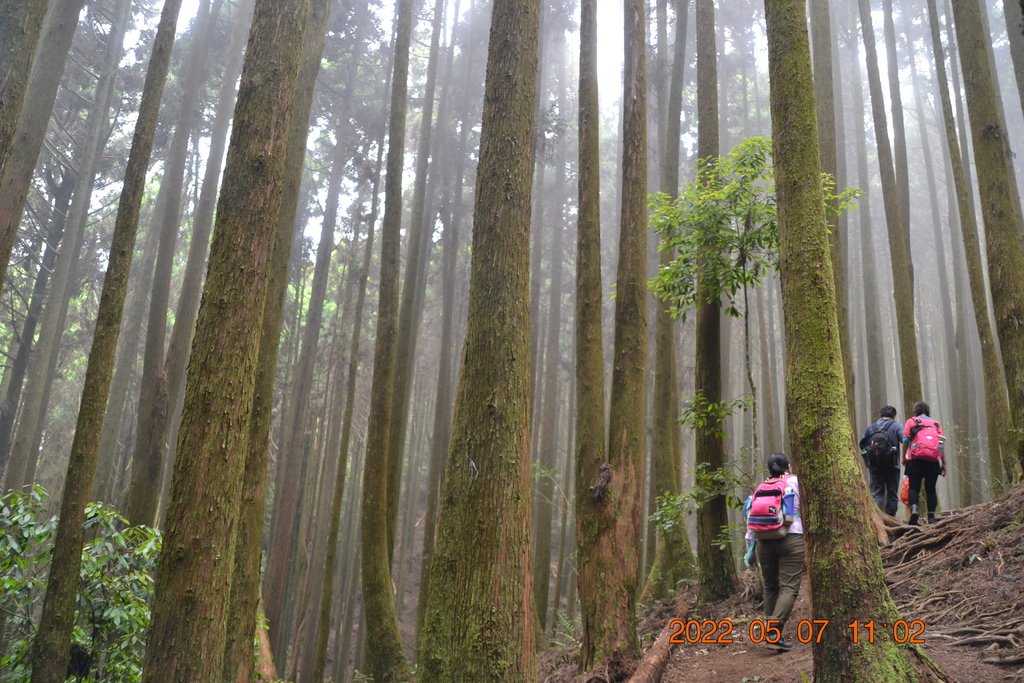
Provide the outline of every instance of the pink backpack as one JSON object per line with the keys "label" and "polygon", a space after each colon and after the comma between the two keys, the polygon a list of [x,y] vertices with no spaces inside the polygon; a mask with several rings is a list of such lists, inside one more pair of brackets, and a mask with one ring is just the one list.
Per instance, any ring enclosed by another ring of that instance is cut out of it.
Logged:
{"label": "pink backpack", "polygon": [[942,437],[940,423],[928,417],[914,417],[915,426],[909,431],[910,443],[907,459],[938,461],[942,458]]}
{"label": "pink backpack", "polygon": [[783,538],[788,534],[789,528],[796,516],[795,505],[795,491],[784,478],[771,478],[758,485],[749,499],[750,505],[747,517],[747,526],[754,538],[763,540]]}

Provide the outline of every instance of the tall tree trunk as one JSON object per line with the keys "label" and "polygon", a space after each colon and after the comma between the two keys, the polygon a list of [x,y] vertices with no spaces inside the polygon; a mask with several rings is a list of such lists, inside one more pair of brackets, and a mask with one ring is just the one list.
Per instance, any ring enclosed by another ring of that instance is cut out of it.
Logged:
{"label": "tall tree trunk", "polygon": [[[306,454],[305,429],[315,350],[318,341],[326,283],[327,246],[322,235],[317,258],[322,275],[312,288],[306,332],[300,336],[298,319],[292,329],[293,339],[299,342],[291,347],[300,354],[289,364],[295,374],[286,384],[294,399],[284,411],[274,494],[274,512],[271,529],[269,559],[263,593],[269,625],[269,634],[276,662],[285,665],[286,639],[282,637],[286,621],[285,602],[289,594],[287,586],[290,575],[299,519],[301,473]],[[281,306],[287,285],[287,268],[298,234],[306,220],[297,218],[313,95],[322,57],[331,4],[330,0],[311,0],[304,33],[295,104],[289,138],[278,232],[284,252],[275,252],[273,287],[268,293],[273,306]],[[249,457],[265,458],[269,435],[272,392],[268,394],[259,394],[257,399],[265,404],[259,408],[260,419],[251,437]],[[239,546],[239,551],[248,555],[245,566],[253,567],[258,578],[259,555],[258,544]],[[272,386],[278,351],[268,348],[273,361],[267,368]],[[254,577],[247,574],[245,582],[250,600],[255,599],[256,587],[247,583]],[[304,309],[304,293],[300,292],[296,308],[299,316]],[[313,297],[319,298],[319,311],[313,305]],[[278,334],[268,327],[263,332],[269,335]],[[262,538],[262,532],[252,529],[257,538]],[[327,241],[333,242],[333,227]],[[256,528],[263,529],[261,518]],[[262,472],[266,467],[260,466],[255,471]],[[307,280],[303,274],[299,279],[303,283]],[[277,344],[268,338],[271,347]],[[315,322],[315,330],[308,325]]]}
{"label": "tall tree trunk", "polygon": [[76,160],[77,181],[68,214],[68,224],[51,280],[50,289],[40,321],[39,342],[28,373],[24,406],[15,431],[6,473],[5,487],[18,488],[32,481],[48,408],[50,391],[58,361],[60,341],[64,331],[68,308],[78,277],[77,272],[91,200],[97,159],[110,132],[109,113],[113,98],[117,67],[122,54],[122,43],[115,33],[109,42],[85,126],[85,137]]}
{"label": "tall tree trunk", "polygon": [[[72,41],[85,0],[63,0],[49,6],[38,42],[35,57],[29,52],[32,63],[23,106],[6,155],[0,158],[0,264],[0,288],[16,237],[34,170],[50,118],[39,113],[52,111]],[[18,11],[38,11],[39,7],[48,5],[46,1],[29,0]],[[1,4],[5,9],[19,4],[18,0],[5,0]],[[13,51],[18,49],[16,41],[8,44]],[[2,62],[9,65],[9,54],[5,54]],[[6,39],[0,39],[6,45]]]}
{"label": "tall tree trunk", "polygon": [[[432,221],[428,221],[427,200],[427,186],[434,113],[434,105],[441,31],[445,5],[444,0],[434,0],[433,21],[417,153],[406,258],[406,270],[401,292],[394,380],[388,440],[388,538],[392,551],[398,533],[396,527],[398,511],[399,483],[409,412],[409,406],[415,363],[420,302],[425,286],[425,273],[431,242],[428,228],[432,228]],[[444,119],[438,119],[443,125],[448,122]]]}
{"label": "tall tree trunk", "polygon": [[313,669],[313,682],[319,683],[323,681],[330,624],[330,614],[333,598],[333,577],[337,560],[337,549],[342,502],[351,442],[352,423],[358,374],[360,341],[362,330],[362,319],[374,239],[374,230],[377,214],[377,189],[380,177],[381,157],[378,151],[377,172],[373,184],[373,206],[367,225],[367,234],[362,262],[357,275],[357,294],[352,325],[353,335],[350,343],[345,400],[338,463],[335,476],[329,529],[327,535],[327,549],[324,590],[321,599]]}
{"label": "tall tree trunk", "polygon": [[181,414],[181,400],[206,268],[224,154],[236,93],[237,80],[241,70],[244,49],[253,14],[253,0],[245,0],[236,6],[232,16],[233,24],[228,51],[228,58],[220,85],[202,187],[195,209],[192,234],[172,330],[166,353],[167,407],[171,418],[166,440],[169,455],[165,459],[161,499],[166,499],[174,453],[171,445],[176,444]]}
{"label": "tall tree trunk", "polygon": [[[996,326],[1002,354],[1013,426],[1024,425],[1024,336],[1020,335],[1018,322],[1024,315],[1024,286],[1016,274],[1024,271],[1024,246],[1021,241],[1022,221],[1019,204],[1015,200],[1012,156],[1005,130],[1001,123],[1001,100],[985,49],[988,34],[983,30],[981,8],[975,0],[954,0],[953,5],[958,46],[964,72],[964,82],[977,170],[979,192],[986,236],[986,248]],[[1024,467],[1024,436],[1017,431],[1014,445],[1018,467]]]}
{"label": "tall tree trunk", "polygon": [[[146,173],[153,144],[159,106],[167,76],[180,2],[172,0],[164,4],[148,69],[123,185],[84,383],[65,481],[53,555],[39,631],[33,645],[32,683],[59,683],[65,680],[76,607],[84,528],[85,509],[91,490],[117,346]],[[96,102],[107,102],[113,89],[116,67],[123,50],[123,41],[129,18],[130,1],[120,0],[116,8],[104,65],[105,69],[97,88]],[[107,111],[105,106],[100,117],[102,127],[106,123]],[[86,144],[96,144],[91,138]]]}
{"label": "tall tree trunk", "polygon": [[609,662],[612,667],[622,666],[640,655],[634,605],[637,589],[642,527],[642,487],[644,480],[645,439],[645,402],[644,397],[647,348],[647,231],[646,202],[647,134],[645,9],[642,0],[626,0],[625,5],[622,176],[619,253],[616,292],[614,361],[610,402],[607,481],[611,522],[595,539],[597,562],[604,565],[605,623],[595,644],[597,663]]}
{"label": "tall tree trunk", "polygon": [[[698,116],[698,158],[703,159],[715,158],[719,155],[717,57],[713,0],[697,0]],[[735,570],[730,544],[721,545],[718,541],[724,527],[729,524],[725,496],[720,493],[704,503],[698,510],[698,556],[701,597],[707,601],[718,600],[730,594],[734,588]],[[722,387],[721,308],[717,293],[709,294],[702,277],[698,279],[696,335],[695,390],[709,402],[718,403],[722,402]],[[696,463],[708,467],[710,472],[721,470],[725,465],[724,440],[720,434],[721,422],[710,418],[704,427],[697,429]]]}
{"label": "tall tree trunk", "polygon": [[1022,109],[1024,109],[1024,5],[1012,0],[1003,0],[1004,17],[1006,24],[1011,57],[1016,80],[1017,87]]}
{"label": "tall tree trunk", "polygon": [[[163,548],[157,570],[152,619],[143,666],[143,681],[214,680],[222,676],[228,615],[236,562],[236,537],[245,531],[239,528],[240,504],[253,405],[260,337],[252,332],[261,327],[278,222],[266,218],[279,216],[296,88],[309,0],[285,3],[257,0],[235,112],[235,121],[218,209],[204,298],[200,308],[186,386],[184,408]],[[255,608],[250,619],[238,622],[247,627],[246,637],[255,632]],[[257,532],[243,540],[259,548]]]}
{"label": "tall tree trunk", "polygon": [[[830,0],[811,0],[810,5],[811,32],[814,68],[813,73],[822,171],[836,178],[839,174],[836,123],[837,118],[833,82],[833,46],[830,11]],[[855,401],[855,377],[848,317],[848,295],[844,235],[836,221],[830,223],[829,241],[837,303],[838,320],[849,413],[852,419],[856,417]]]}
{"label": "tall tree trunk", "polygon": [[[914,308],[913,269],[907,224],[904,216],[905,206],[901,200],[903,193],[897,181],[888,134],[888,127],[878,66],[877,52],[869,0],[858,0],[867,63],[870,94],[889,242],[890,257],[895,294],[896,321],[902,382],[903,412],[909,416],[913,404],[922,398]],[[902,130],[902,123],[896,129]]]}
{"label": "tall tree trunk", "polygon": [[[530,430],[529,281],[532,151],[539,43],[539,2],[535,0],[496,0],[493,6],[475,199],[468,327],[438,527],[424,627],[420,681],[471,680],[537,681],[530,547]],[[476,529],[474,544],[465,545],[465,529]]]}
{"label": "tall tree trunk", "polygon": [[4,471],[10,451],[15,420],[34,343],[35,332],[46,295],[47,285],[54,267],[67,222],[67,215],[75,183],[74,173],[66,173],[56,191],[53,208],[45,240],[46,245],[36,277],[23,324],[18,339],[16,355],[5,378],[6,387],[3,402],[0,406],[0,474]]}
{"label": "tall tree trunk", "polygon": [[[0,0],[0,61],[4,66],[0,79],[0,175],[7,165],[11,154],[20,116],[30,81],[31,67],[47,10],[48,0]],[[4,249],[0,251],[0,286],[4,280],[17,225],[8,223],[0,237],[0,244]]]}
{"label": "tall tree trunk", "polygon": [[1013,468],[1011,434],[1006,425],[1011,425],[1006,387],[991,325],[986,286],[974,204],[969,194],[970,183],[961,153],[949,92],[938,14],[935,0],[929,0],[927,5],[932,49],[936,67],[938,93],[943,115],[946,147],[950,160],[959,219],[960,237],[963,241],[972,304],[981,347],[988,450],[994,463],[993,469],[1004,483],[1011,479]]}
{"label": "tall tree trunk", "polygon": [[[826,220],[821,190],[819,156],[805,8],[803,0],[771,0],[765,3],[768,39],[774,163],[779,212],[781,265],[788,355],[787,400],[792,452],[801,474],[812,596],[816,617],[846,624],[851,618],[891,623],[899,616],[886,588],[876,540],[869,519],[868,499],[853,449],[853,432],[848,418]],[[821,642],[813,645],[815,676],[827,680],[919,680],[908,648],[881,638],[872,645],[863,639],[855,643],[843,629],[826,630]],[[846,495],[847,505],[835,505],[842,492],[860,491],[863,495]],[[821,305],[807,307],[808,296]]]}
{"label": "tall tree trunk", "polygon": [[[679,430],[680,402],[676,366],[675,327],[667,309],[658,301],[655,334],[655,357],[652,453],[654,496],[680,493],[681,436]],[[679,192],[679,148],[683,77],[685,68],[686,36],[689,3],[685,0],[675,0],[676,27],[671,78],[668,94],[667,113],[662,144],[661,191],[674,197]],[[695,560],[684,522],[681,518],[668,533],[659,530],[655,558],[642,593],[642,601],[665,599],[679,580],[694,574]],[[661,264],[667,263],[673,257],[669,251],[661,251]]]}
{"label": "tall tree trunk", "polygon": [[576,309],[576,432],[575,461],[578,588],[582,615],[582,634],[579,663],[580,672],[590,671],[607,653],[605,612],[609,596],[602,576],[604,569],[599,543],[614,524],[613,506],[609,498],[593,488],[606,465],[605,406],[602,312],[600,202],[600,153],[597,63],[597,0],[581,0],[579,102],[579,138]]}
{"label": "tall tree trunk", "polygon": [[374,645],[368,652],[368,668],[374,679],[384,681],[403,680],[409,677],[395,608],[391,575],[390,511],[393,503],[389,500],[389,434],[392,412],[399,310],[399,283],[402,200],[402,171],[404,164],[409,55],[412,26],[412,0],[399,0],[397,7],[394,56],[386,165],[385,206],[382,228],[377,323],[367,438],[366,464],[363,473],[363,491],[361,541],[362,549],[361,564],[364,607],[369,638]]}
{"label": "tall tree trunk", "polygon": [[131,468],[131,481],[125,512],[130,523],[153,525],[156,516],[168,421],[167,380],[164,350],[173,265],[182,210],[182,194],[189,139],[198,120],[204,60],[209,32],[222,2],[211,12],[210,0],[201,0],[194,24],[193,37],[184,74],[178,115],[165,162],[160,192],[165,194],[161,212],[156,216],[150,228],[160,234],[147,322],[137,415],[136,439]]}

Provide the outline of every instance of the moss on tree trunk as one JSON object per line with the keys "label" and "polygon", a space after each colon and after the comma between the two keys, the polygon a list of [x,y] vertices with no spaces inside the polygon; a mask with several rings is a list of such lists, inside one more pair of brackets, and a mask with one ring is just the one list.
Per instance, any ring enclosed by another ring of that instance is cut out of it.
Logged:
{"label": "moss on tree trunk", "polygon": [[[535,681],[537,677],[531,573],[529,419],[530,412],[529,339],[529,266],[530,208],[538,48],[539,4],[538,0],[497,0],[493,6],[475,199],[468,328],[443,491],[421,649],[420,681]],[[467,533],[475,540],[466,545]]]}
{"label": "moss on tree trunk", "polygon": [[802,507],[808,550],[814,618],[829,619],[836,628],[827,629],[821,643],[813,646],[816,680],[920,681],[909,647],[879,639],[873,645],[862,639],[856,644],[841,625],[873,618],[889,624],[899,616],[886,588],[880,556],[870,522],[869,501],[852,447],[853,433],[848,417],[825,213],[821,186],[818,143],[805,10],[803,0],[772,0],[765,2],[768,37],[774,165],[780,228],[780,256],[787,351],[786,390],[792,454],[801,478]]}
{"label": "moss on tree trunk", "polygon": [[222,678],[228,617],[235,571],[240,512],[261,336],[252,332],[261,328],[277,225],[266,216],[277,216],[281,207],[285,162],[308,0],[284,3],[257,0],[244,64],[212,244],[209,269],[190,359],[163,549],[157,571],[151,624],[143,666],[144,681],[210,681]]}

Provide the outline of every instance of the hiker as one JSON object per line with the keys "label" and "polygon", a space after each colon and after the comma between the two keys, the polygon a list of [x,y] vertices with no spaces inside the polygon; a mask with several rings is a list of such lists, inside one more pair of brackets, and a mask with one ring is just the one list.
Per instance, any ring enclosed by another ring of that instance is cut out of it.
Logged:
{"label": "hiker", "polygon": [[901,461],[905,468],[905,473],[909,481],[910,518],[909,524],[918,526],[919,514],[918,504],[921,484],[924,483],[928,506],[928,524],[934,523],[938,504],[936,484],[939,475],[945,476],[945,469],[943,444],[944,440],[941,424],[929,416],[930,408],[927,403],[920,401],[913,406],[914,416],[906,421],[903,432]]}
{"label": "hiker", "polygon": [[[791,474],[789,461],[785,454],[775,453],[768,460],[769,478],[757,486],[750,498],[749,512],[747,516],[748,538],[754,540],[757,561],[761,568],[764,597],[764,607],[769,626],[782,630],[796,601],[804,571],[805,549],[800,511],[799,487],[797,477]],[[781,652],[790,651],[793,646],[791,641],[781,638],[778,642],[765,644]]]}
{"label": "hiker", "polygon": [[878,507],[891,516],[895,516],[898,508],[898,492],[900,481],[900,464],[899,459],[902,428],[895,420],[897,412],[894,406],[886,405],[879,410],[879,420],[868,425],[860,442],[861,453],[868,471],[870,492]]}

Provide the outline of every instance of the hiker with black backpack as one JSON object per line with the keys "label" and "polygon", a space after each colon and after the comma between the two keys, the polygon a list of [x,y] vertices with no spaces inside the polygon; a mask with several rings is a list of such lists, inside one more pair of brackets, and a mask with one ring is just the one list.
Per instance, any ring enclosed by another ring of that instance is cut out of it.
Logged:
{"label": "hiker with black backpack", "polygon": [[769,478],[757,486],[745,505],[748,540],[753,540],[757,559],[762,575],[765,612],[767,616],[766,629],[778,629],[778,637],[764,640],[768,647],[783,652],[793,649],[792,642],[780,636],[797,598],[804,571],[805,546],[800,511],[799,483],[796,476],[790,473],[788,457],[780,452],[771,456],[768,463]]}
{"label": "hiker with black backpack", "polygon": [[895,420],[897,412],[894,406],[887,405],[880,408],[878,420],[867,427],[860,443],[861,453],[867,469],[871,494],[879,508],[894,517],[898,508],[898,491],[900,480],[900,445],[902,438],[902,428]]}
{"label": "hiker with black backpack", "polygon": [[902,441],[902,460],[909,483],[909,495],[911,514],[909,520],[910,525],[918,525],[919,515],[918,505],[921,484],[924,483],[928,506],[928,524],[934,523],[938,505],[936,485],[939,476],[945,476],[944,447],[944,438],[940,423],[929,416],[930,408],[927,403],[920,401],[913,406],[914,416],[906,421]]}

